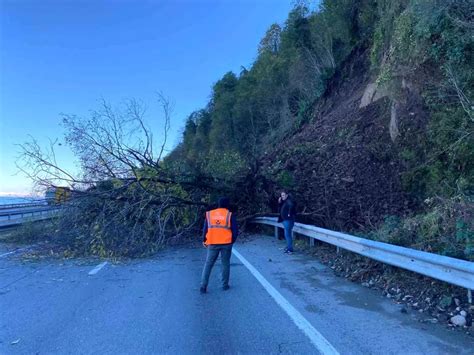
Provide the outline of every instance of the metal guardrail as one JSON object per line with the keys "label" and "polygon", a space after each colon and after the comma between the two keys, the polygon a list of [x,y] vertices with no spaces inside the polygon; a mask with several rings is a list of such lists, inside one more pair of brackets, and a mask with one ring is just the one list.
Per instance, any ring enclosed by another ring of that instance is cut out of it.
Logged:
{"label": "metal guardrail", "polygon": [[11,219],[11,216],[25,215],[28,214],[34,214],[45,211],[49,211],[60,208],[58,207],[42,206],[36,208],[32,208],[26,207],[13,210],[0,210],[0,220],[5,219],[5,217],[8,217],[8,219]]}
{"label": "metal guardrail", "polygon": [[38,202],[30,202],[11,204],[6,204],[0,205],[0,210],[18,208],[32,207],[47,206],[47,202],[45,199],[44,201]]}
{"label": "metal guardrail", "polygon": [[[305,224],[295,223],[293,230],[295,232],[309,237],[312,245],[316,239],[359,254],[378,261],[405,269],[452,284],[466,288],[470,290],[474,289],[474,262],[467,261],[389,244],[366,239]],[[251,221],[257,223],[271,225],[277,228],[282,228],[282,224],[277,222],[277,219],[273,217],[257,217]]]}
{"label": "metal guardrail", "polygon": [[53,217],[58,211],[61,207],[55,207],[53,208],[46,208],[34,210],[17,211],[13,211],[8,213],[0,213],[0,229],[5,228],[16,226],[21,224],[27,221],[36,221],[49,219]]}

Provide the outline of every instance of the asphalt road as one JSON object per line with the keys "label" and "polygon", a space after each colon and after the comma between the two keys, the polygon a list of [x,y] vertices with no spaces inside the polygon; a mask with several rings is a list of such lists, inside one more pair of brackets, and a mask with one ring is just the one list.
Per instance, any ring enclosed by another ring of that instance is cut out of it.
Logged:
{"label": "asphalt road", "polygon": [[223,292],[219,286],[220,265],[216,265],[212,275],[208,294],[199,295],[199,280],[205,256],[205,249],[182,248],[166,251],[154,258],[116,264],[109,263],[100,268],[96,268],[102,261],[91,260],[22,262],[21,252],[6,254],[8,250],[0,250],[0,354],[138,354],[161,353],[185,354],[192,353],[228,354],[241,353],[318,353],[318,349],[328,349],[315,343],[314,334],[326,341],[340,354],[471,354],[474,346],[473,338],[458,332],[449,332],[440,325],[423,324],[418,321],[419,314],[402,314],[397,306],[373,291],[333,276],[332,271],[306,255],[284,255],[279,248],[283,246],[268,236],[254,241],[237,245],[236,250],[246,259],[244,263],[234,255],[231,264],[231,289]]}

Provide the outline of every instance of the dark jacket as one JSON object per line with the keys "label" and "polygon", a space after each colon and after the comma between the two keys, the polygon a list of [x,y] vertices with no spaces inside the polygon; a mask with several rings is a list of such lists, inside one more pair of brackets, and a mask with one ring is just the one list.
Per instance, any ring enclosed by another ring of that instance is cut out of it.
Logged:
{"label": "dark jacket", "polygon": [[[238,226],[236,218],[234,213],[232,213],[231,218],[232,241],[232,245],[236,240],[239,232],[238,231]],[[206,237],[208,229],[208,226],[206,218],[204,219],[203,234],[203,242],[205,243],[206,241]]]}
{"label": "dark jacket", "polygon": [[295,221],[296,217],[296,204],[292,199],[288,198],[284,201],[279,203],[279,213],[278,222],[281,222],[285,220],[290,220]]}

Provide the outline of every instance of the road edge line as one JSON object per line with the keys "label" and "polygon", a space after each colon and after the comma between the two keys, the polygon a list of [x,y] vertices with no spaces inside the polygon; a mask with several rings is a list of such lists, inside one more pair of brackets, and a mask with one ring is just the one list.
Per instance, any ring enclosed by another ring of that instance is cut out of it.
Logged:
{"label": "road edge line", "polygon": [[321,354],[328,354],[339,355],[339,352],[326,340],[322,334],[318,332],[304,316],[293,306],[261,275],[259,271],[248,262],[234,247],[232,252],[246,267],[250,272],[265,289],[268,293],[286,313],[300,330],[302,330]]}

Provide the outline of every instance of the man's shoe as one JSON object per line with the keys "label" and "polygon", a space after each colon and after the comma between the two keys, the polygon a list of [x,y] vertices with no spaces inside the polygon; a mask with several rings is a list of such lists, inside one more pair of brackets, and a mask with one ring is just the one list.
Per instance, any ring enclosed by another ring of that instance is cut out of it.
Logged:
{"label": "man's shoe", "polygon": [[200,287],[200,292],[201,294],[205,294],[207,292],[207,288],[205,287]]}
{"label": "man's shoe", "polygon": [[290,250],[286,250],[285,253],[286,254],[290,255],[294,252]]}
{"label": "man's shoe", "polygon": [[223,290],[225,291],[230,289],[230,286],[229,285],[225,285],[224,287],[223,285]]}

